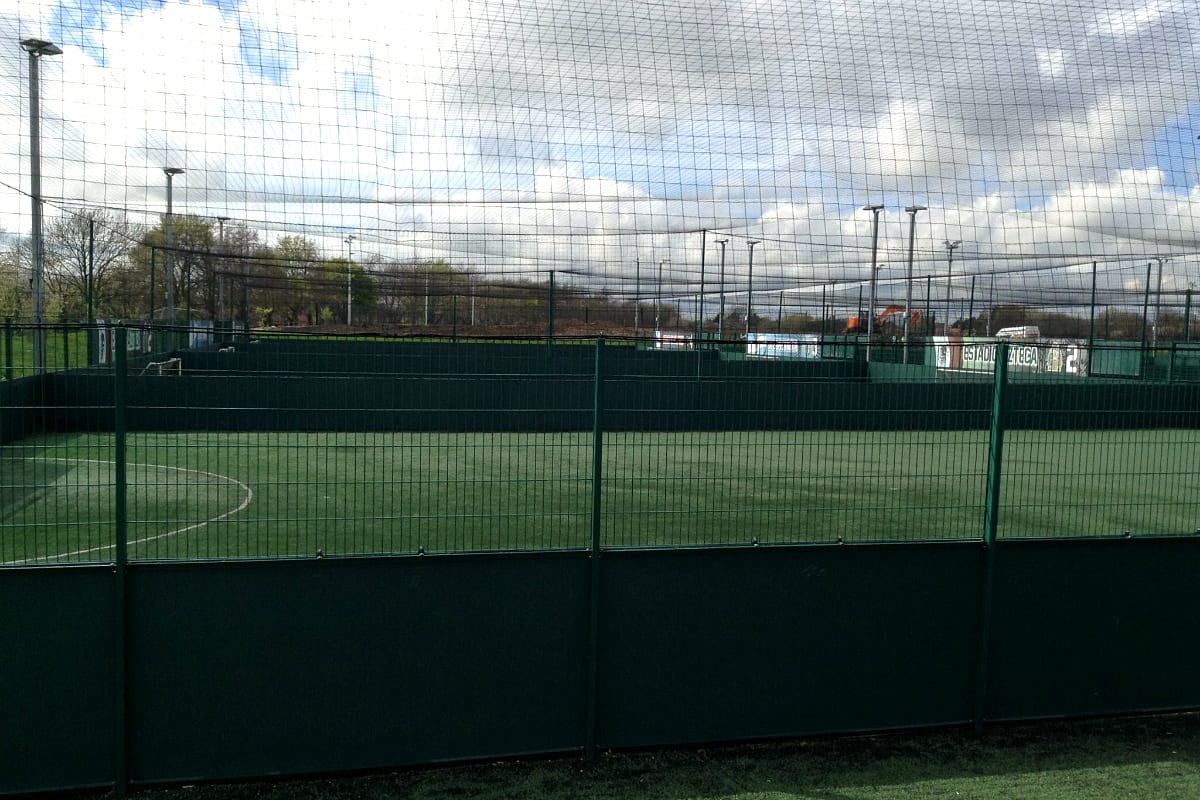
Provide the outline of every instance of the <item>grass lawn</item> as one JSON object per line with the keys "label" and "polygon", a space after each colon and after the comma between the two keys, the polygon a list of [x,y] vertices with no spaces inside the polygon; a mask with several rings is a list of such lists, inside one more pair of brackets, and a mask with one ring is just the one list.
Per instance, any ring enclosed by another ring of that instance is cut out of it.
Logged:
{"label": "grass lawn", "polygon": [[[136,558],[185,558],[384,553],[587,547],[591,528],[592,440],[587,433],[254,433],[130,434],[127,469],[130,554]],[[985,432],[745,431],[692,433],[608,433],[604,436],[601,527],[605,546],[629,546],[956,539],[982,535],[989,445]],[[1200,524],[1200,432],[1185,430],[1007,432],[999,534],[1005,537],[1192,533]],[[112,435],[45,435],[0,447],[0,562],[108,560],[114,538],[115,473]]]}
{"label": "grass lawn", "polygon": [[982,739],[960,730],[625,754],[600,754],[595,760],[567,759],[420,769],[385,775],[340,779],[193,787],[137,793],[147,800],[278,800],[297,798],[316,800],[413,800],[529,798],[540,800],[594,800],[616,798],[731,800],[787,800],[803,798],[858,800],[957,798],[980,800],[1077,800],[1200,798],[1200,715],[1186,715],[995,727]]}
{"label": "grass lawn", "polygon": [[[57,330],[49,326],[45,331],[45,344],[46,366],[48,371],[56,371],[87,366],[87,330],[75,328]],[[0,343],[0,377],[11,367],[14,379],[34,374],[33,337],[32,331],[24,328],[13,331],[11,364],[8,360],[3,342]]]}

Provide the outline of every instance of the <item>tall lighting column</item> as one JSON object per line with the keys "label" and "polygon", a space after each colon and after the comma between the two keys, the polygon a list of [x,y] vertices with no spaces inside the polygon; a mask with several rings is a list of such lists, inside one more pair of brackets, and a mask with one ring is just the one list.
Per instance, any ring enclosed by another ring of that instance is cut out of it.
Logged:
{"label": "tall lighting column", "polygon": [[946,319],[944,325],[945,333],[949,335],[952,312],[951,310],[952,300],[952,270],[954,250],[958,248],[962,244],[961,240],[945,240],[944,245],[948,252],[948,264],[946,294]]}
{"label": "tall lighting column", "polygon": [[748,274],[747,307],[745,333],[748,342],[751,326],[753,287],[753,256],[754,248],[761,240],[748,240],[749,253]]}
{"label": "tall lighting column", "polygon": [[729,241],[729,238],[715,240],[721,246],[720,271],[720,293],[718,327],[717,336],[718,340],[723,340],[723,323],[725,315],[725,262],[726,246]]}
{"label": "tall lighting column", "polygon": [[906,294],[905,303],[903,359],[905,364],[909,363],[909,342],[912,316],[911,309],[915,235],[915,221],[917,213],[927,209],[923,206],[913,205],[903,209],[910,215],[910,229],[906,278]]}
{"label": "tall lighting column", "polygon": [[217,219],[219,227],[218,247],[220,252],[216,284],[217,288],[217,318],[223,321],[226,317],[226,285],[227,279],[226,270],[224,224],[232,218],[220,215]]}
{"label": "tall lighting column", "polygon": [[664,259],[659,261],[658,267],[656,296],[655,315],[654,319],[655,323],[655,335],[657,340],[660,329],[660,312],[662,304],[662,288],[663,268],[664,264],[670,263],[669,259]]}
{"label": "tall lighting column", "polygon": [[347,280],[346,286],[347,296],[347,327],[352,327],[352,279],[353,257],[353,241],[355,237],[352,233],[345,238],[348,249]]}
{"label": "tall lighting column", "polygon": [[39,63],[42,56],[62,55],[63,50],[50,42],[42,39],[28,38],[19,43],[28,54],[29,68],[30,160],[31,190],[31,272],[34,307],[33,359],[35,374],[45,373],[44,309],[44,266],[40,150],[40,92]]}
{"label": "tall lighting column", "polygon": [[173,178],[185,171],[181,168],[173,167],[162,167],[167,180],[167,212],[165,229],[166,247],[166,289],[167,321],[169,325],[175,323],[175,284],[174,261],[174,229],[173,206]]}
{"label": "tall lighting column", "polygon": [[863,206],[862,210],[871,212],[873,216],[871,253],[870,286],[867,314],[867,332],[866,361],[871,361],[871,349],[874,330],[874,312],[876,301],[877,277],[877,254],[879,219],[879,215],[884,206],[880,204]]}

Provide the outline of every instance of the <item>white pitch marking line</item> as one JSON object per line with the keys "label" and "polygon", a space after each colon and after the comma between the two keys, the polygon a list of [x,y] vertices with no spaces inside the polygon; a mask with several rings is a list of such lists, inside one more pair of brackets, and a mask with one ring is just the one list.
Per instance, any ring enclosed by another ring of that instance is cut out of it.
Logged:
{"label": "white pitch marking line", "polygon": [[[216,473],[168,465],[139,463],[130,463],[126,466],[148,467],[154,469],[167,469],[215,478],[236,484],[245,491],[245,498],[236,508],[214,517],[163,533],[134,540],[127,542],[127,547],[167,538],[237,515],[247,507],[253,499],[253,491],[248,485],[232,477]],[[113,549],[116,544],[111,544],[64,552],[48,556],[4,562],[4,565],[18,565],[65,558]],[[107,460],[49,457],[34,457],[43,460],[103,464],[115,464],[115,461]]]}

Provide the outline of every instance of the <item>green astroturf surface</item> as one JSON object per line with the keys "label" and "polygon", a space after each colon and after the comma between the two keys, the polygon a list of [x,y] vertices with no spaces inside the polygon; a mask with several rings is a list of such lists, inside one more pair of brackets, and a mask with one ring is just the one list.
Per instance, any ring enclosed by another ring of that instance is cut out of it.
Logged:
{"label": "green astroturf surface", "polygon": [[[258,433],[130,434],[127,447],[129,557],[155,559],[394,553],[581,548],[591,541],[592,437],[587,433]],[[987,432],[743,431],[664,433],[617,432],[604,434],[601,529],[604,546],[652,546],[979,538],[983,533],[988,467]],[[1190,533],[1200,526],[1200,433],[1187,430],[1006,432],[999,535],[1012,537]],[[113,558],[115,473],[112,435],[39,436],[0,448],[0,561],[104,561]]]}

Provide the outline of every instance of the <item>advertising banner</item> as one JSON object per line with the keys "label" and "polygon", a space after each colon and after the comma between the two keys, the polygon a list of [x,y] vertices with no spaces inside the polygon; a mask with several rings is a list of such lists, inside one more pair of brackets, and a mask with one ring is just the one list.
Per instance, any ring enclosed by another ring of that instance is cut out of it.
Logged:
{"label": "advertising banner", "polygon": [[750,358],[779,359],[818,359],[822,357],[820,336],[816,334],[785,334],[751,333],[747,339],[746,355]]}
{"label": "advertising banner", "polygon": [[690,350],[694,349],[693,336],[688,334],[659,331],[655,331],[654,336],[654,349],[661,350]]}
{"label": "advertising banner", "polygon": [[[1039,339],[1035,341],[1025,340],[1009,340],[1008,365],[1010,370],[1048,374],[1086,375],[1088,371],[1088,349],[1085,341],[1068,339]],[[951,337],[934,337],[937,370],[945,371],[994,372],[998,339],[987,337]]]}

